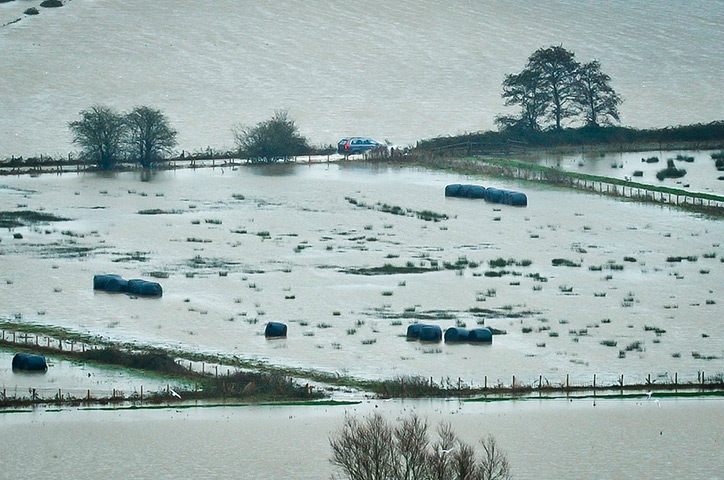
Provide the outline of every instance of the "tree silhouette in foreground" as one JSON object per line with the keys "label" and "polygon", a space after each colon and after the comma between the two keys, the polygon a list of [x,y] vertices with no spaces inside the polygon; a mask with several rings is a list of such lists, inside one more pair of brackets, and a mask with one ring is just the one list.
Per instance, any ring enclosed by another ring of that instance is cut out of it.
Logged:
{"label": "tree silhouette in foreground", "polygon": [[341,431],[330,440],[332,451],[331,462],[342,471],[342,477],[351,480],[507,480],[511,479],[510,466],[506,456],[498,447],[494,437],[489,436],[481,440],[482,450],[479,457],[474,447],[459,440],[449,424],[441,423],[437,429],[437,440],[430,442],[427,423],[414,415],[404,420],[397,426],[390,425],[382,415],[375,413],[361,421],[348,416]]}

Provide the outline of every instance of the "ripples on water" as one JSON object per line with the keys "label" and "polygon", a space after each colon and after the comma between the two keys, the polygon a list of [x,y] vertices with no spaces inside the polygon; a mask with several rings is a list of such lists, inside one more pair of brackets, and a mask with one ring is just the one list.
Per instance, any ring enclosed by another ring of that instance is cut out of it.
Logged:
{"label": "ripples on water", "polygon": [[[333,143],[347,134],[369,135],[405,146],[423,138],[494,128],[493,117],[505,112],[499,93],[504,74],[520,71],[529,55],[537,48],[560,43],[575,52],[579,61],[599,60],[625,101],[621,108],[623,124],[639,127],[661,126],[718,120],[724,95],[719,83],[724,61],[720,51],[724,29],[724,1],[699,2],[594,1],[390,2],[259,2],[216,1],[212,7],[202,2],[164,0],[149,3],[73,0],[61,9],[41,9],[41,14],[0,29],[0,68],[0,157],[46,153],[64,155],[72,149],[66,125],[83,109],[95,103],[109,104],[123,111],[143,103],[164,110],[179,131],[180,149],[231,148],[231,127],[237,123],[253,124],[269,117],[275,109],[286,108],[312,143]],[[0,25],[20,16],[26,1],[0,4]]]}

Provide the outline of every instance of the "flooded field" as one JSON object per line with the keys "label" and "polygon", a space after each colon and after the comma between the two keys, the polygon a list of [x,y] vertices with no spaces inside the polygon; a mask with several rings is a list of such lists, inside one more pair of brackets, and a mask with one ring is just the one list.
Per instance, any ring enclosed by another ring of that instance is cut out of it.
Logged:
{"label": "flooded field", "polygon": [[[718,170],[711,155],[719,151],[703,150],[699,151],[652,151],[630,152],[583,152],[579,154],[557,155],[550,154],[532,155],[532,160],[542,165],[561,168],[565,170],[587,174],[628,180],[649,185],[677,188],[693,192],[710,193],[721,195],[724,191],[724,175]],[[680,178],[667,178],[660,181],[656,176],[657,172],[666,168],[668,159],[673,159],[675,167],[680,170],[685,170],[686,174]]]}
{"label": "flooded field", "polygon": [[[722,479],[722,426],[724,410],[721,400],[638,400],[562,400],[474,403],[435,401],[368,402],[344,407],[234,407],[117,411],[36,411],[28,414],[0,415],[0,455],[3,460],[3,475],[9,478],[48,477],[67,479],[94,477],[117,478],[125,477],[165,479],[188,478],[325,479],[334,471],[330,459],[329,437],[340,430],[346,414],[359,416],[379,412],[392,422],[416,412],[434,429],[439,422],[449,422],[463,441],[473,444],[492,433],[511,462],[513,478],[522,480],[599,478]],[[28,445],[42,452],[29,461],[27,455],[18,455],[18,445]]]}
{"label": "flooded field", "polygon": [[[521,183],[373,164],[339,163],[156,172],[148,182],[135,173],[3,177],[0,187],[0,202],[9,210],[38,211],[68,220],[5,228],[0,235],[2,317],[16,321],[58,326],[115,340],[258,359],[274,364],[316,369],[363,378],[388,378],[411,375],[482,385],[538,382],[562,383],[569,374],[572,382],[615,382],[622,373],[630,384],[651,378],[696,381],[700,371],[714,376],[724,371],[724,338],[718,333],[724,272],[721,221],[670,209]],[[443,327],[484,325],[507,331],[489,346],[434,344],[405,341],[406,327],[413,322],[435,323]],[[445,184],[467,182],[525,191],[530,205],[518,208],[443,197]],[[141,298],[92,290],[92,277],[100,272],[160,281],[165,291],[162,298]],[[285,340],[266,340],[262,334],[267,321],[287,322],[290,332]],[[391,274],[370,274],[384,265],[393,265]],[[417,268],[422,273],[394,273],[394,268]]]}

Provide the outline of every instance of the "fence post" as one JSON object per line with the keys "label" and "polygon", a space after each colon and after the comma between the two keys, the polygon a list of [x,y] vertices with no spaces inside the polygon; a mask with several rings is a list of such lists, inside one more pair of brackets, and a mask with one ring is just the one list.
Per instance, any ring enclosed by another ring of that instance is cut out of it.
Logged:
{"label": "fence post", "polygon": [[570,388],[569,387],[569,384],[570,376],[568,373],[566,376],[566,389]]}
{"label": "fence post", "polygon": [[674,383],[676,385],[678,385],[678,372],[675,372],[675,376]]}
{"label": "fence post", "polygon": [[596,375],[594,372],[593,377],[593,387],[595,391],[596,388]]}

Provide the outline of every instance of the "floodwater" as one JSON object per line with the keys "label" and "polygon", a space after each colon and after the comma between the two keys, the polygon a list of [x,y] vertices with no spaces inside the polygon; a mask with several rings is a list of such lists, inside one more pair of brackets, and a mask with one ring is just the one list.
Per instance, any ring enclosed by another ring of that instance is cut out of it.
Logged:
{"label": "floodwater", "polygon": [[434,136],[493,129],[495,115],[510,113],[500,96],[504,75],[521,71],[531,53],[541,47],[562,44],[582,62],[598,59],[622,98],[621,117],[623,125],[644,128],[721,120],[724,28],[724,1],[650,3],[646,0],[613,0],[604,3],[590,0],[450,2],[407,0],[392,2],[373,0],[354,5],[340,1],[216,1],[212,6],[200,1],[161,0],[141,3],[104,0],[73,0],[56,9],[40,8],[40,15],[29,17],[21,13],[34,2],[18,0],[0,5],[0,79],[0,156],[65,155],[73,148],[67,126],[81,111],[98,102],[126,112],[138,104],[162,109],[179,133],[179,150],[232,149],[232,127],[238,123],[253,125],[270,117],[276,109],[286,109],[312,144],[330,144],[347,135],[367,135],[404,146]]}
{"label": "floodwater", "polygon": [[[675,151],[605,152],[582,152],[578,154],[557,155],[553,154],[531,154],[531,160],[542,165],[559,168],[568,171],[614,178],[650,185],[678,188],[692,192],[709,193],[720,195],[724,194],[724,175],[717,168],[711,155],[719,151],[704,150],[696,151]],[[656,178],[657,171],[667,168],[668,159],[673,159],[676,168],[686,170],[686,174],[680,178],[667,178],[661,181]],[[659,160],[649,162],[643,161],[654,157]],[[690,161],[682,160],[681,157],[687,157]]]}
{"label": "floodwater", "polygon": [[[669,379],[677,373],[681,382],[724,372],[724,339],[718,334],[723,283],[722,221],[669,209],[500,180],[368,165],[335,164],[160,172],[148,181],[133,173],[0,178],[0,210],[43,210],[71,220],[0,231],[0,317],[53,325],[117,340],[228,354],[370,378],[411,374],[479,383],[535,382],[540,375],[553,384],[571,375],[572,382],[611,381],[624,373],[628,381]],[[287,109],[312,144],[333,143],[345,135],[367,135],[404,146],[423,138],[492,128],[495,115],[507,113],[499,94],[504,74],[518,72],[535,48],[561,43],[581,60],[598,59],[625,101],[621,108],[622,124],[641,128],[712,121],[720,118],[724,2],[572,1],[402,2],[213,2],[73,0],[29,18],[21,14],[33,1],[0,3],[0,156],[65,155],[73,148],[66,124],[95,102],[125,110],[144,104],[163,110],[179,133],[179,150],[231,149],[233,125],[262,122],[277,109]],[[342,424],[344,409],[298,407],[144,411],[66,411],[0,415],[0,477],[91,477],[328,478],[328,435]],[[394,419],[414,409],[432,420],[449,419],[468,442],[492,432],[511,457],[516,478],[721,478],[722,406],[718,401],[626,402],[536,402],[470,405],[435,401],[365,404],[350,414],[380,409]],[[407,324],[415,320],[472,327],[480,323],[508,330],[490,346],[425,345],[403,339]],[[81,368],[54,359],[37,388],[137,388],[152,380]],[[531,204],[522,210],[442,196],[445,184],[466,181],[526,191]],[[143,299],[92,291],[92,275],[105,272],[145,278],[162,271],[163,299]],[[364,276],[344,272],[354,268],[455,263],[464,257],[468,268],[410,275]],[[630,158],[561,160],[590,173],[632,176],[638,154]],[[707,160],[698,157],[683,181],[699,191],[722,192],[705,168]],[[8,391],[36,388],[32,379],[0,368],[0,378]],[[261,332],[269,319],[289,323],[289,338],[267,342]],[[514,259],[503,277],[485,276],[495,258]],[[449,216],[436,224],[415,217],[423,209]],[[376,203],[407,208],[410,217],[381,212]],[[580,267],[553,267],[553,259],[566,259]],[[156,216],[137,213],[150,208],[164,211]],[[18,448],[41,455],[18,455]]]}
{"label": "floodwater", "polygon": [[[535,185],[391,166],[343,163],[161,171],[145,182],[137,173],[18,176],[2,178],[0,201],[10,209],[44,211],[70,220],[5,230],[0,235],[2,317],[27,322],[54,325],[115,340],[236,356],[366,378],[389,378],[412,375],[480,384],[544,381],[561,384],[569,374],[572,382],[614,382],[624,373],[627,382],[641,382],[647,377],[693,381],[702,370],[712,376],[724,370],[724,339],[718,332],[724,275],[722,222],[686,212]],[[489,346],[428,344],[405,341],[406,326],[417,321],[436,323],[443,327],[485,325],[508,331]],[[530,205],[517,208],[443,196],[446,183],[468,182],[525,191]],[[92,290],[93,274],[116,273],[126,278],[148,278],[160,271],[164,295],[161,299],[137,298]],[[428,267],[436,270],[419,274],[360,275],[355,270],[386,265]],[[268,320],[288,323],[288,339],[269,341],[262,334]],[[422,210],[449,217],[435,223],[417,217]],[[491,267],[489,261],[501,258],[510,261],[508,267]],[[405,209],[407,216],[383,211],[383,205]],[[555,266],[560,260],[575,266]],[[462,261],[464,269],[450,268]]]}
{"label": "floodwater", "polygon": [[[360,417],[378,411],[392,423],[415,412],[431,425],[431,438],[439,422],[449,422],[462,441],[472,444],[491,433],[508,457],[515,479],[640,479],[722,479],[724,405],[722,400],[643,399],[635,400],[537,400],[483,403],[461,403],[457,401],[405,401],[369,402],[343,407],[269,407],[265,406],[119,411],[36,411],[24,414],[0,415],[0,454],[3,478],[119,478],[123,477],[165,479],[184,478],[329,479],[331,472],[329,439],[341,429],[346,413]],[[19,455],[19,445],[32,449],[33,453]]]}

